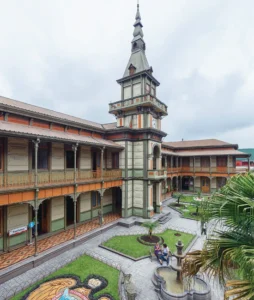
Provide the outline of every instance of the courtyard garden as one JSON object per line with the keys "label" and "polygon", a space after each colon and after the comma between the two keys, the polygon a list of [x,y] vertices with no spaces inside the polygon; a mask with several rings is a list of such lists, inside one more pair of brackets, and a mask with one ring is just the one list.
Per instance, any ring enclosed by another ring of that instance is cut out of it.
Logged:
{"label": "courtyard garden", "polygon": [[[57,299],[88,299],[86,300],[95,299],[112,299],[117,300],[119,299],[118,292],[118,285],[119,271],[93,258],[84,255],[76,260],[55,272],[54,273],[11,298],[13,300],[18,300]],[[68,291],[69,290],[69,298],[66,296]],[[63,291],[66,293],[63,296]]]}
{"label": "courtyard garden", "polygon": [[[176,210],[180,213],[181,213],[182,217],[191,219],[199,221],[205,220],[205,216],[204,205],[209,198],[208,196],[201,196],[201,194],[193,195],[192,196],[180,194],[181,193],[175,193],[174,196],[175,202],[169,204],[169,208],[170,207]],[[194,199],[202,199],[201,201]]]}
{"label": "courtyard garden", "polygon": [[[152,239],[150,245],[148,241],[145,245],[144,242],[140,242],[140,235],[131,235],[129,236],[116,236],[103,243],[102,247],[103,246],[118,252],[136,259],[146,256],[148,256],[152,246]],[[169,229],[161,233],[152,236],[154,237],[158,237],[158,240],[167,244],[170,250],[174,253],[176,248],[175,245],[180,239],[184,245],[184,250],[189,246],[195,236],[189,233],[185,233]]]}

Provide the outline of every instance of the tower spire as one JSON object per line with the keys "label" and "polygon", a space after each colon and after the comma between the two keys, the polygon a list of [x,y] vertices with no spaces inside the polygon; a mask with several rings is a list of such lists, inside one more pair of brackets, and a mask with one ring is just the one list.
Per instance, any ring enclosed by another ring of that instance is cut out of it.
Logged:
{"label": "tower spire", "polygon": [[133,26],[134,26],[133,38],[132,43],[132,52],[134,52],[138,50],[145,50],[145,43],[143,39],[144,36],[142,28],[143,28],[143,23],[142,25],[141,18],[139,1],[137,1],[137,10],[135,20],[136,18],[136,20]]}
{"label": "tower spire", "polygon": [[143,23],[142,25],[141,18],[139,1],[137,0],[137,10],[135,18],[133,37],[131,44],[132,44],[131,51],[132,52],[126,70],[125,70],[123,78],[139,72],[151,70],[145,54],[146,46],[145,42],[143,38],[144,36],[142,28],[143,28]]}

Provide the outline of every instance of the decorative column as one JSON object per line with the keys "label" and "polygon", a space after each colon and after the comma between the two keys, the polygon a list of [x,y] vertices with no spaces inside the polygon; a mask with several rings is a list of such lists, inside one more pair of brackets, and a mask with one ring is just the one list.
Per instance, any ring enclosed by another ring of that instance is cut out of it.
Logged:
{"label": "decorative column", "polygon": [[210,176],[211,178],[212,168],[212,156],[210,156],[210,169],[209,167]]}
{"label": "decorative column", "polygon": [[104,220],[103,217],[104,216],[103,209],[103,193],[100,195],[101,199],[101,214],[100,225],[103,225]]}
{"label": "decorative column", "polygon": [[100,201],[101,205],[100,206],[100,210],[98,211],[99,221],[100,226],[102,226],[104,222],[103,206],[103,196],[105,191],[106,190],[102,188],[102,189],[98,191],[100,196]]}
{"label": "decorative column", "polygon": [[77,157],[78,143],[76,143],[76,144],[72,146],[72,150],[74,151],[74,183],[76,183],[77,177]]}
{"label": "decorative column", "polygon": [[193,158],[193,171],[195,177],[195,155]]}
{"label": "decorative column", "polygon": [[172,171],[173,165],[173,156],[171,156],[171,174],[173,170]]}
{"label": "decorative column", "polygon": [[77,177],[77,167],[76,169],[77,161],[77,155],[78,143],[75,143],[77,144],[72,146],[72,150],[74,151],[74,195],[73,199],[74,205],[74,239],[76,239],[77,215],[77,183],[76,185]]}
{"label": "decorative column", "polygon": [[37,188],[38,182],[38,151],[40,140],[38,137],[36,141],[33,141],[34,145],[35,153],[35,188]]}
{"label": "decorative column", "polygon": [[35,177],[34,175],[35,181],[35,201],[34,205],[35,221],[35,254],[33,255],[37,256],[38,255],[37,250],[37,246],[38,228],[38,211],[39,207],[38,202],[38,197],[39,189],[37,188],[38,184],[38,151],[40,140],[38,137],[36,141],[33,141],[34,145],[35,153]]}
{"label": "decorative column", "polygon": [[250,157],[248,157],[248,172],[250,172]]}
{"label": "decorative column", "polygon": [[104,181],[103,180],[103,164],[104,154],[105,146],[101,148],[101,172],[102,188],[100,193],[101,199],[101,215],[99,216],[100,220],[100,225],[104,224],[103,223],[103,193],[104,195],[103,185]]}
{"label": "decorative column", "polygon": [[34,208],[32,209],[34,209],[35,219],[35,252],[34,256],[37,256],[38,254],[37,244],[38,232],[38,212],[39,208],[38,201],[38,194],[39,190],[37,189],[36,189],[35,194]]}
{"label": "decorative column", "polygon": [[227,168],[228,178],[229,176],[230,171],[229,168],[229,154],[227,157]]}
{"label": "decorative column", "polygon": [[104,154],[105,146],[101,148],[101,180],[103,180],[103,164]]}

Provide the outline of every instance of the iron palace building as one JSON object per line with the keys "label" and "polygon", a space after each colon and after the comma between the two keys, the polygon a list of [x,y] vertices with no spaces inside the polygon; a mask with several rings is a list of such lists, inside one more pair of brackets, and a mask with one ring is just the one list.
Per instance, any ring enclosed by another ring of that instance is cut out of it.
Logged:
{"label": "iron palace building", "polygon": [[120,100],[109,104],[109,113],[116,117],[116,123],[101,124],[10,99],[0,97],[0,251],[5,252],[25,244],[29,236],[42,239],[73,227],[75,237],[79,225],[102,216],[106,217],[109,213],[119,217],[141,216],[149,219],[156,213],[160,213],[162,200],[168,198],[173,190],[178,191],[212,193],[224,185],[227,179],[236,174],[236,158],[248,158],[248,154],[238,151],[238,146],[217,140],[182,141],[178,142],[162,142],[162,138],[167,136],[161,129],[161,120],[168,115],[167,105],[157,98],[157,90],[160,84],[153,74],[153,69],[148,63],[140,13],[138,7],[134,27],[133,39],[131,43],[131,55],[123,76],[117,82],[121,88]]}

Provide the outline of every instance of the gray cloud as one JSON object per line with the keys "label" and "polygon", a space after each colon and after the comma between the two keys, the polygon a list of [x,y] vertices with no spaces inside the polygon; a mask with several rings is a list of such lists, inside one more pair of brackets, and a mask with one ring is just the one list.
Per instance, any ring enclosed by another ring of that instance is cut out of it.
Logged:
{"label": "gray cloud", "polygon": [[[235,143],[239,143],[241,147],[253,147],[250,137],[254,132],[253,108],[254,84],[254,20],[252,16],[254,5],[251,0],[247,0],[242,3],[236,0],[215,1],[203,0],[186,1],[182,0],[141,0],[141,13],[143,21],[148,60],[153,67],[155,75],[161,83],[158,91],[159,99],[168,104],[169,116],[163,119],[163,130],[169,134],[166,140],[209,138],[218,138]],[[0,0],[1,4],[0,19],[0,94],[12,98],[56,110],[102,123],[111,122],[115,120],[108,112],[108,103],[120,100],[120,89],[115,80],[121,77],[128,61],[136,6],[135,1],[117,0],[98,1],[78,0],[74,1],[60,0],[52,1],[48,0],[40,1],[25,0],[21,2],[17,0],[9,1]]]}

